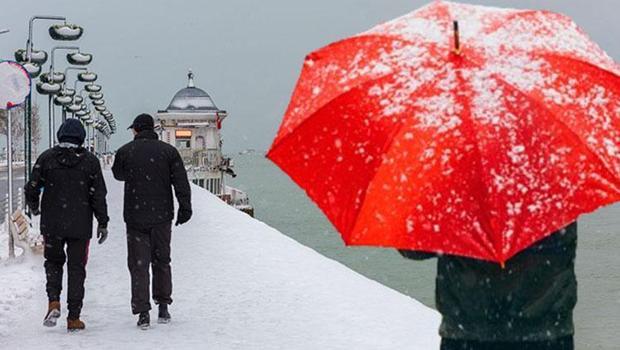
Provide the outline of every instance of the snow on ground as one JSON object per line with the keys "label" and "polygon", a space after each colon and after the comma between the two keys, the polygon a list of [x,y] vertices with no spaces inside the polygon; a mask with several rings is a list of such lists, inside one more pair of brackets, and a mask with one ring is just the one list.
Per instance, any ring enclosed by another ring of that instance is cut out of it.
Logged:
{"label": "snow on ground", "polygon": [[40,257],[13,264],[0,263],[0,336],[2,348],[47,349],[271,349],[437,349],[439,342],[437,331],[441,316],[417,301],[372,281],[300,244],[266,225],[228,206],[206,191],[193,186],[194,217],[189,224],[174,228],[172,250],[174,290],[171,311],[173,322],[168,325],[154,324],[149,331],[138,330],[135,325],[136,319],[130,312],[129,274],[126,265],[125,227],[122,221],[122,186],[106,172],[111,223],[109,240],[101,246],[92,241],[86,283],[86,296],[82,317],[88,328],[79,334],[66,334],[64,318],[66,314],[63,294],[63,319],[56,328],[44,328],[41,323],[47,306],[42,261]]}

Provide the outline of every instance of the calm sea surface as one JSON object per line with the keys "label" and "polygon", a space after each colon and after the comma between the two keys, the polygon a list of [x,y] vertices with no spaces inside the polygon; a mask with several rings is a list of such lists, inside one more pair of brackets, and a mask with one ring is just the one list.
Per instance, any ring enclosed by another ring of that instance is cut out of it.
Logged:
{"label": "calm sea surface", "polygon": [[[412,297],[434,308],[434,291],[435,261],[415,262],[404,260],[395,250],[371,248],[345,248],[339,235],[319,210],[293,182],[273,164],[260,154],[245,155],[233,155],[238,178],[228,180],[230,184],[244,190],[249,194],[258,219],[265,222],[288,236],[328,257],[338,261],[369,278]],[[620,204],[600,210],[594,214],[582,218],[579,223],[579,243],[577,263],[577,274],[579,285],[579,300],[575,315],[577,349],[620,349]]]}

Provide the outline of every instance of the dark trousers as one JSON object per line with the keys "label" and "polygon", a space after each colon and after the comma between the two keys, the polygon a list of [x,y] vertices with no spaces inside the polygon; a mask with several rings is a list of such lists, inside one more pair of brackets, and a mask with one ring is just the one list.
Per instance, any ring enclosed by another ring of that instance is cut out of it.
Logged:
{"label": "dark trousers", "polygon": [[46,235],[44,253],[45,261],[44,265],[47,279],[46,290],[49,301],[59,301],[62,289],[63,271],[63,267],[66,260],[68,273],[68,288],[67,299],[69,314],[69,318],[75,319],[79,318],[83,303],[84,293],[84,283],[86,275],[86,268],[90,239],[73,239]]}
{"label": "dark trousers", "polygon": [[131,299],[132,313],[137,314],[151,309],[149,294],[150,281],[149,268],[152,267],[153,277],[152,290],[153,298],[156,304],[171,304],[172,283],[170,262],[171,222],[160,225],[145,227],[138,227],[131,225],[127,225],[128,265],[131,277],[131,287],[132,295]]}
{"label": "dark trousers", "polygon": [[441,346],[440,350],[574,350],[573,336],[568,336],[549,341],[531,342],[485,342],[461,340],[442,338]]}

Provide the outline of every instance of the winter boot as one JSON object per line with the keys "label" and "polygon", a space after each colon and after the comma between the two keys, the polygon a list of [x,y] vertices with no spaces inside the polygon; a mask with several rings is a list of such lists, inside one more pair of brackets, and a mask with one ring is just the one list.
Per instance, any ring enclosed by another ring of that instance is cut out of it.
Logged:
{"label": "winter boot", "polygon": [[145,330],[149,328],[150,326],[150,316],[148,311],[146,312],[140,312],[138,320],[137,325],[140,329]]}
{"label": "winter boot", "polygon": [[67,318],[67,331],[70,332],[76,332],[85,329],[85,324],[79,318],[73,319],[71,318]]}
{"label": "winter boot", "polygon": [[166,304],[159,304],[158,323],[162,324],[166,324],[170,322],[171,320],[171,316],[169,312],[168,311],[168,305]]}
{"label": "winter boot", "polygon": [[56,326],[58,318],[59,318],[61,314],[60,309],[61,305],[59,301],[50,301],[48,305],[48,311],[44,319],[43,325],[47,327],[52,327]]}

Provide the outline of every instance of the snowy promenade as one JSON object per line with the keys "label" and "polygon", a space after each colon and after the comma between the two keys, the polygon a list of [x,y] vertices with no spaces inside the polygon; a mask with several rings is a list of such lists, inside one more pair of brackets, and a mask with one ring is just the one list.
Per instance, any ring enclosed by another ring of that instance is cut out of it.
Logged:
{"label": "snowy promenade", "polygon": [[44,275],[41,260],[0,267],[0,338],[3,349],[237,349],[437,349],[439,342],[438,332],[439,314],[410,298],[368,279],[298,243],[266,225],[230,208],[206,191],[193,187],[194,217],[189,224],[173,229],[172,257],[174,290],[171,311],[173,322],[168,325],[154,324],[149,331],[138,331],[129,304],[129,275],[126,265],[125,229],[122,220],[122,184],[114,180],[107,171],[108,203],[111,219],[109,240],[102,245],[91,242],[83,317],[88,329],[78,334],[67,334],[65,328],[66,306],[63,292],[63,316],[58,327],[48,329],[40,325],[47,305],[44,289]]}

